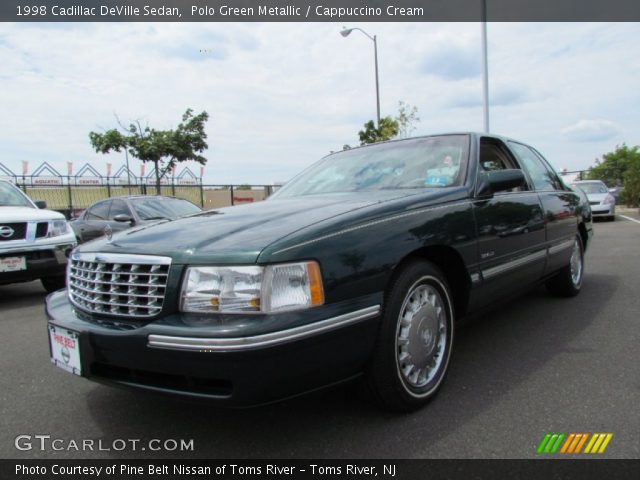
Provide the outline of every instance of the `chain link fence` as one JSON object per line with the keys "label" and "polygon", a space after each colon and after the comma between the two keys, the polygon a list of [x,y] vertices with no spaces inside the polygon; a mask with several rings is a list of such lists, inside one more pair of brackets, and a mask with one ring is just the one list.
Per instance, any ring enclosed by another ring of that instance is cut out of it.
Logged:
{"label": "chain link fence", "polygon": [[[75,185],[71,183],[53,186],[47,185],[36,185],[18,181],[17,185],[34,201],[40,200],[46,202],[48,208],[61,212],[69,219],[77,217],[81,212],[99,200],[114,197],[136,195],[156,195],[156,189],[155,185],[136,184],[132,185],[113,185],[107,184],[95,186]],[[205,209],[211,209],[266,200],[279,186],[268,185],[162,185],[160,191],[161,195],[185,199]]]}

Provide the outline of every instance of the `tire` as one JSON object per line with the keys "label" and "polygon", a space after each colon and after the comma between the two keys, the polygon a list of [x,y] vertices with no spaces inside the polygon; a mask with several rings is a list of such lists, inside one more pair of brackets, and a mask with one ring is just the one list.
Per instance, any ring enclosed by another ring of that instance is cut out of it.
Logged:
{"label": "tire", "polygon": [[41,283],[45,290],[49,293],[66,288],[66,278],[64,274],[59,276],[54,276],[41,278]]}
{"label": "tire", "polygon": [[426,260],[416,260],[402,269],[393,281],[386,295],[382,321],[375,350],[366,373],[366,378],[370,391],[379,404],[390,410],[404,412],[414,411],[429,402],[437,393],[447,372],[453,344],[454,324],[454,311],[451,294],[444,275],[436,266]]}
{"label": "tire", "polygon": [[584,249],[581,237],[577,234],[574,244],[569,264],[564,267],[553,277],[546,282],[547,289],[554,295],[565,297],[572,297],[579,294],[582,286],[584,271]]}

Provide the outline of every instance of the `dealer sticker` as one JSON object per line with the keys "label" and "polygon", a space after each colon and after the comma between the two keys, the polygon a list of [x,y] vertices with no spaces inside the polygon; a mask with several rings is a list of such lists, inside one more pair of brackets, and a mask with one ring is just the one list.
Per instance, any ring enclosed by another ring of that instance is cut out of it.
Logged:
{"label": "dealer sticker", "polygon": [[49,324],[49,328],[51,351],[51,362],[55,365],[69,372],[77,375],[81,375],[81,370],[79,338],[79,333],[53,325]]}

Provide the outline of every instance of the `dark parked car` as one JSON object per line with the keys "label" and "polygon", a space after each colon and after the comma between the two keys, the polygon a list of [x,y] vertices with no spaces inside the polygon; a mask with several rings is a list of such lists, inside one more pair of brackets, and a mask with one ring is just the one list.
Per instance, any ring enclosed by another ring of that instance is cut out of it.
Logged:
{"label": "dark parked car", "polygon": [[522,143],[495,136],[471,133],[440,135],[375,144],[330,155],[295,178],[265,202],[210,211],[80,246],[72,254],[67,291],[54,294],[47,298],[52,362],[78,375],[106,383],[215,400],[222,404],[245,405],[271,401],[364,375],[375,398],[390,409],[406,411],[420,407],[437,393],[448,369],[457,321],[486,305],[543,281],[557,295],[574,296],[580,292],[584,270],[583,256],[593,232],[589,205],[563,183],[538,151]]}
{"label": "dark parked car", "polygon": [[202,211],[201,208],[186,200],[178,198],[162,196],[129,196],[125,197],[117,197],[99,201],[88,208],[75,220],[70,223],[79,242],[85,242],[105,235],[119,232],[137,225],[142,225],[160,220],[173,219],[186,215]]}

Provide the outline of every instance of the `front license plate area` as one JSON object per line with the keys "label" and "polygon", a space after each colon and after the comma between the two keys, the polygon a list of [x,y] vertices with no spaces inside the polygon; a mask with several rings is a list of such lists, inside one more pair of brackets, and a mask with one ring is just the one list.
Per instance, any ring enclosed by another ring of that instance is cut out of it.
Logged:
{"label": "front license plate area", "polygon": [[81,375],[80,349],[79,334],[76,332],[50,324],[49,325],[49,330],[51,350],[51,362],[55,365],[69,372],[77,375]]}
{"label": "front license plate area", "polygon": [[23,255],[19,257],[8,257],[0,258],[0,272],[11,272],[25,270],[27,269],[26,259]]}

